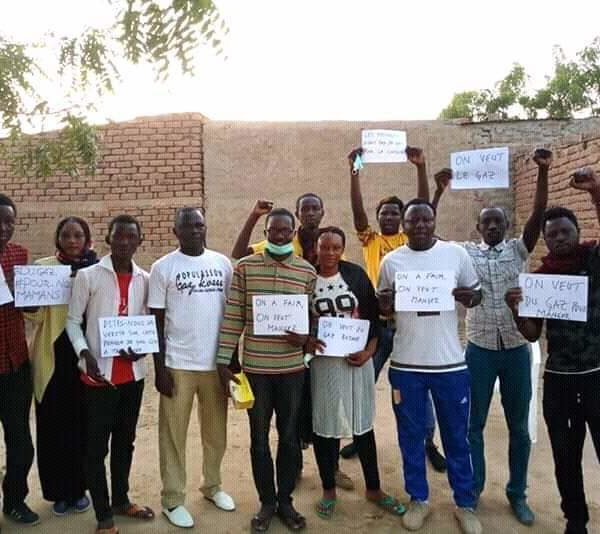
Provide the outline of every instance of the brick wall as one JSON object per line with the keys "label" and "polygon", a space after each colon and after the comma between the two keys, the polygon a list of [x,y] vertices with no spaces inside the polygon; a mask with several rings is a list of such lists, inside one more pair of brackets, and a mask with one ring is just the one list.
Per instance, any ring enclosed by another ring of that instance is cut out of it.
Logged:
{"label": "brick wall", "polygon": [[147,267],[157,258],[172,248],[176,243],[171,230],[175,207],[186,205],[204,206],[203,156],[202,137],[204,117],[199,114],[181,114],[179,115],[141,118],[128,122],[111,124],[101,128],[103,156],[96,175],[74,178],[64,175],[52,176],[44,179],[28,178],[16,178],[10,175],[6,166],[0,166],[0,190],[12,197],[17,204],[19,222],[14,239],[23,242],[30,249],[31,257],[35,258],[54,253],[53,234],[58,220],[67,215],[80,215],[90,222],[98,251],[103,254],[107,249],[103,241],[109,219],[120,213],[128,213],[138,217],[142,224],[145,240],[136,257],[140,264]]}
{"label": "brick wall", "polygon": [[[599,239],[599,231],[595,209],[592,205],[588,193],[578,191],[569,187],[569,177],[577,169],[584,166],[590,166],[600,173],[600,137],[596,136],[578,136],[578,140],[569,139],[552,147],[554,158],[553,164],[549,176],[549,206],[559,205],[567,207],[573,210],[577,216],[580,223],[582,239]],[[529,155],[524,155],[514,159],[515,216],[517,229],[521,230],[530,214],[535,190],[535,181],[537,174],[537,166]],[[540,258],[548,252],[541,238],[532,256],[530,268],[535,269],[539,264]]]}

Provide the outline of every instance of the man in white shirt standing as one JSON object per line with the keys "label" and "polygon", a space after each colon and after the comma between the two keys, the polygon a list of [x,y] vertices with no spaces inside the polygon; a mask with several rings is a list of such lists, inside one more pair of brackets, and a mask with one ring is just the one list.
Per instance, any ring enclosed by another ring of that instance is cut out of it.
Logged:
{"label": "man in white shirt standing", "polygon": [[205,248],[206,226],[202,212],[197,208],[185,207],[177,210],[173,230],[179,242],[179,248],[156,261],[151,268],[148,306],[157,319],[160,352],[155,354],[156,388],[160,394],[159,417],[159,447],[163,513],[175,526],[191,528],[195,522],[185,507],[186,471],[186,441],[193,400],[197,397],[203,453],[203,471],[204,483],[201,489],[203,496],[221,509],[231,511],[236,508],[233,499],[220,488],[221,480],[220,469],[226,446],[227,400],[223,394],[216,368],[218,337],[232,275],[232,264],[226,256]]}
{"label": "man in white shirt standing", "polygon": [[[425,457],[426,418],[425,408],[429,392],[433,399],[447,461],[448,475],[457,507],[455,515],[464,534],[481,534],[481,525],[474,512],[475,500],[473,471],[467,437],[470,405],[469,374],[458,335],[458,317],[454,308],[450,311],[395,311],[397,329],[394,338],[389,375],[392,391],[393,407],[397,422],[399,443],[402,451],[405,489],[412,499],[403,518],[404,527],[410,530],[420,530],[429,512]],[[378,286],[381,312],[389,317],[394,311],[395,273],[410,271],[452,271],[454,276],[453,298],[467,307],[477,306],[481,299],[480,285],[470,257],[460,245],[437,240],[434,236],[436,212],[434,206],[425,200],[415,199],[406,204],[403,213],[403,227],[409,243],[386,255],[381,264]]]}

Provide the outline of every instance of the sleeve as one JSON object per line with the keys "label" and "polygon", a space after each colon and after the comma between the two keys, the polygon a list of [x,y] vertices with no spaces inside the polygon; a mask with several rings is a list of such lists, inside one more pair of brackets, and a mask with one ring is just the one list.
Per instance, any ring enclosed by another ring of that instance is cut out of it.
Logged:
{"label": "sleeve", "polygon": [[391,266],[388,260],[387,262],[385,257],[384,257],[380,266],[378,280],[377,291],[390,290],[388,289],[394,290],[394,275]]}
{"label": "sleeve", "polygon": [[465,249],[457,245],[457,251],[459,254],[459,271],[457,274],[457,287],[465,287],[473,289],[480,289],[481,286],[474,266],[471,257]]}
{"label": "sleeve", "polygon": [[233,353],[238,344],[239,339],[244,330],[246,322],[246,292],[244,270],[243,263],[238,263],[234,269],[230,288],[225,309],[224,316],[219,335],[219,344],[217,354],[217,364],[222,364],[229,365],[231,361]]}
{"label": "sleeve", "polygon": [[365,229],[361,231],[357,231],[356,234],[363,247],[368,245],[375,237],[376,233],[369,224]]}
{"label": "sleeve", "polygon": [[370,340],[375,337],[379,337],[379,310],[377,298],[373,287],[367,275],[362,268],[359,268],[357,280],[360,285],[360,290],[361,300],[359,302],[361,317],[368,320],[370,324],[368,338]]}
{"label": "sleeve", "polygon": [[156,262],[151,267],[149,282],[148,297],[148,308],[162,309],[166,309],[167,292],[168,282],[163,272],[164,268],[161,268],[164,264]]}
{"label": "sleeve", "polygon": [[517,253],[521,259],[525,261],[529,256],[529,252],[525,244],[522,236],[515,240],[515,248]]}
{"label": "sleeve", "polygon": [[88,274],[80,271],[74,279],[71,298],[69,306],[66,327],[67,334],[70,340],[76,355],[79,356],[82,350],[89,349],[88,343],[82,328],[84,317],[88,304],[90,291]]}
{"label": "sleeve", "polygon": [[228,297],[230,290],[232,281],[233,271],[232,263],[229,259],[225,257],[224,260],[224,288],[225,296]]}

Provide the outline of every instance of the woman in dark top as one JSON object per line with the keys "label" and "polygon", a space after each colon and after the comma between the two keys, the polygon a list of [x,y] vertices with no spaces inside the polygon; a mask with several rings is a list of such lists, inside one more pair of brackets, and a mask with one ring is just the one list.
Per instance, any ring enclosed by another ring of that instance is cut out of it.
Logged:
{"label": "woman in dark top", "polygon": [[[80,373],[77,366],[77,358],[65,330],[68,304],[40,307],[35,313],[25,314],[36,326],[30,351],[32,363],[36,414],[37,457],[39,474],[44,499],[54,502],[52,509],[55,515],[65,515],[68,511],[85,512],[91,504],[86,494],[83,467],[85,417],[83,413],[83,387],[79,377]],[[96,254],[91,248],[91,238],[89,226],[84,220],[77,217],[67,217],[59,222],[55,234],[56,255],[38,260],[36,265],[70,265],[74,276],[77,270],[97,262]]]}

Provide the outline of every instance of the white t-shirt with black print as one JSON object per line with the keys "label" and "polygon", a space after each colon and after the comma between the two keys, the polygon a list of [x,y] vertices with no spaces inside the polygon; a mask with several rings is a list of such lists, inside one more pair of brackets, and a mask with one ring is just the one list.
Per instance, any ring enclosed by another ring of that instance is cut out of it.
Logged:
{"label": "white t-shirt with black print", "polygon": [[165,309],[165,362],[167,367],[175,369],[201,371],[215,370],[219,331],[222,322],[225,304],[232,277],[232,265],[227,257],[217,252],[206,249],[200,256],[190,256],[183,253],[178,249],[157,260],[151,267],[149,287],[148,308]]}

